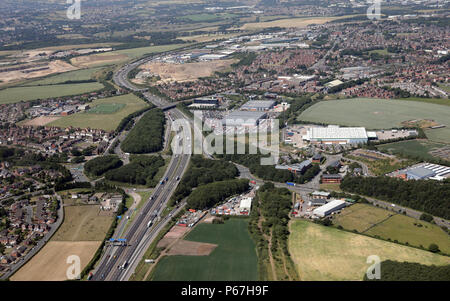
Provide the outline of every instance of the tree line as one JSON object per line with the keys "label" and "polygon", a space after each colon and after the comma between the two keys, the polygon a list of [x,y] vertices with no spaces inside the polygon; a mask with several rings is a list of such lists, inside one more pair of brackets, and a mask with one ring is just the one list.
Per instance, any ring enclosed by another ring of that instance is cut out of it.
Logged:
{"label": "tree line", "polygon": [[196,209],[204,209],[209,208],[223,201],[230,196],[243,193],[249,189],[249,183],[248,179],[231,179],[233,180],[228,180],[210,183],[199,187],[192,192],[189,196],[187,200],[187,204],[189,208]]}
{"label": "tree line", "polygon": [[201,155],[192,155],[190,165],[173,195],[171,202],[173,204],[178,202],[190,194],[193,188],[213,182],[222,181],[235,178],[240,174],[234,164],[221,160],[212,160],[203,158]]}
{"label": "tree line", "polygon": [[107,156],[103,156],[97,157],[85,163],[84,168],[85,172],[89,175],[94,176],[99,176],[112,169],[118,168],[119,167],[123,165],[123,163],[117,155],[105,155]]}
{"label": "tree line", "polygon": [[160,167],[164,166],[165,161],[160,155],[156,156],[132,155],[130,158],[130,163],[113,170],[110,170],[104,175],[107,180],[120,182],[134,184],[145,185],[148,187],[154,187],[157,183],[157,179],[154,178],[158,171]]}
{"label": "tree line", "polygon": [[380,279],[369,279],[365,273],[363,280],[366,281],[436,281],[450,281],[450,265],[438,266],[432,265],[430,266],[417,263],[405,262],[399,262],[390,260],[386,260],[381,262],[380,269],[381,275]]}
{"label": "tree line", "polygon": [[143,115],[143,116],[129,133],[121,144],[121,149],[125,152],[137,154],[150,153],[160,151],[163,147],[165,117],[163,111],[157,108],[154,108]]}
{"label": "tree line", "polygon": [[447,219],[450,219],[450,207],[447,205],[450,198],[450,183],[431,180],[411,180],[405,181],[401,179],[388,177],[354,177],[346,176],[340,185],[342,190],[384,200],[414,209],[425,212],[429,214]]}

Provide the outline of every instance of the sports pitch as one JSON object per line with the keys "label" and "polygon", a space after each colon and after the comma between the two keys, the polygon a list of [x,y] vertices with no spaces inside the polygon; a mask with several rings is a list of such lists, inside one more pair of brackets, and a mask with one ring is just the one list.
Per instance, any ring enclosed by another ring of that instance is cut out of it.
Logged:
{"label": "sports pitch", "polygon": [[437,141],[450,141],[450,125],[448,116],[450,116],[450,106],[439,105],[415,101],[375,99],[365,98],[349,99],[322,101],[308,108],[297,117],[298,120],[331,124],[336,124],[346,126],[362,126],[371,129],[383,129],[400,127],[403,121],[419,119],[432,119],[439,123],[447,125],[447,128],[427,130],[427,136],[430,132],[430,138]]}
{"label": "sports pitch", "polygon": [[248,232],[248,221],[244,219],[238,219],[232,218],[223,224],[209,224],[201,223],[187,235],[186,239],[192,241],[216,244],[218,245],[210,255],[206,256],[181,256],[177,255],[164,257],[157,265],[151,275],[151,280],[166,281],[257,281],[257,257],[254,244]]}
{"label": "sports pitch", "polygon": [[126,106],[126,104],[118,103],[102,103],[97,105],[91,109],[88,110],[87,113],[94,114],[111,114],[116,112],[120,110]]}
{"label": "sports pitch", "polygon": [[[65,128],[71,126],[77,128],[90,128],[103,129],[107,131],[115,130],[122,119],[130,114],[148,106],[143,100],[132,94],[131,94],[95,100],[90,104],[93,108],[95,112],[81,112],[71,115],[63,117],[49,124],[49,126],[56,126]],[[106,107],[110,112],[113,108],[117,108],[120,104],[125,106],[123,108],[111,113],[106,113]],[[96,113],[97,106],[100,106]]]}
{"label": "sports pitch", "polygon": [[443,265],[450,264],[450,257],[435,254],[430,252],[396,244],[365,236],[344,231],[331,227],[327,227],[301,220],[298,220],[291,223],[291,233],[289,237],[288,245],[291,256],[296,266],[301,279],[307,281],[358,280],[362,280],[367,270],[371,264],[367,264],[367,257],[371,255],[377,255],[383,261],[388,259],[402,262],[404,261],[421,263],[427,265]]}

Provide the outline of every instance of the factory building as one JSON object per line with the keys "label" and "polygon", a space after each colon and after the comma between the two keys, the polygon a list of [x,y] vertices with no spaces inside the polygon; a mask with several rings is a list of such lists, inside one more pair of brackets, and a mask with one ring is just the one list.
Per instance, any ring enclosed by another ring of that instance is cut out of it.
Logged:
{"label": "factory building", "polygon": [[361,127],[346,127],[342,128],[338,126],[330,126],[326,127],[312,127],[307,130],[307,134],[302,139],[315,144],[352,144],[367,143],[368,139],[367,133],[365,128]]}
{"label": "factory building", "polygon": [[272,100],[251,100],[242,105],[240,109],[244,111],[268,111],[274,107],[276,102]]}
{"label": "factory building", "polygon": [[234,111],[227,116],[222,119],[222,124],[225,126],[240,126],[249,127],[256,126],[258,125],[260,120],[265,118],[267,113],[263,112],[240,111]]}
{"label": "factory building", "polygon": [[328,203],[313,210],[313,214],[319,217],[324,217],[328,215],[345,207],[346,207],[346,202],[342,200],[333,200]]}
{"label": "factory building", "polygon": [[450,177],[450,167],[440,165],[436,164],[427,163],[423,163],[414,166],[405,170],[401,175],[405,175],[405,178],[409,180],[423,180],[427,179],[438,180],[442,180]]}
{"label": "factory building", "polygon": [[275,168],[278,169],[284,170],[288,170],[296,174],[301,173],[299,174],[303,174],[312,164],[312,162],[313,161],[309,160],[302,161],[304,162],[288,165],[276,165]]}

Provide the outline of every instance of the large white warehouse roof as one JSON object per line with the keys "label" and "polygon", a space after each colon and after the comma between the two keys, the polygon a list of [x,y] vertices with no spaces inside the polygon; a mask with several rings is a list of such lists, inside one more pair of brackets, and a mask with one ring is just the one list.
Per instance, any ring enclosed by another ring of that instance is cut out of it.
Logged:
{"label": "large white warehouse roof", "polygon": [[308,129],[306,137],[305,136],[306,140],[317,139],[366,139],[368,138],[366,130],[364,127],[346,127],[340,128],[342,127],[313,127]]}

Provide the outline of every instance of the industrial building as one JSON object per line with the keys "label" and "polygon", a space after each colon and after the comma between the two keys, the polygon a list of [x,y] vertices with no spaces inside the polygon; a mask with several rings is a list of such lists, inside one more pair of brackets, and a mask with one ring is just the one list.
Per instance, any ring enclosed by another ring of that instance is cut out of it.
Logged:
{"label": "industrial building", "polygon": [[275,168],[278,169],[284,170],[288,170],[296,174],[299,173],[303,174],[312,164],[312,162],[313,161],[309,160],[302,161],[304,162],[288,165],[276,165]]}
{"label": "industrial building", "polygon": [[436,164],[426,163],[422,163],[411,167],[407,169],[400,173],[402,175],[408,180],[423,180],[427,179],[438,180],[442,180],[450,177],[450,167],[440,165]]}
{"label": "industrial building", "polygon": [[346,202],[342,200],[333,200],[328,203],[313,210],[313,214],[319,217],[324,217],[328,215],[345,207],[346,207]]}
{"label": "industrial building", "polygon": [[241,111],[234,111],[227,116],[222,119],[222,124],[225,126],[244,126],[249,127],[258,125],[260,120],[265,118],[267,113],[263,112]]}
{"label": "industrial building", "polygon": [[276,102],[272,100],[251,100],[242,105],[240,109],[246,111],[267,111],[271,109],[275,106]]}
{"label": "industrial building", "polygon": [[342,128],[338,126],[329,126],[327,127],[312,127],[308,129],[306,134],[302,139],[312,143],[319,144],[352,144],[367,143],[368,139],[367,133],[365,127],[344,127]]}

